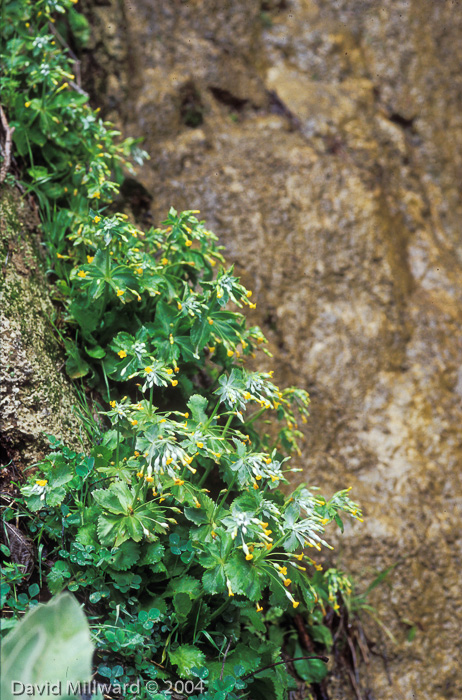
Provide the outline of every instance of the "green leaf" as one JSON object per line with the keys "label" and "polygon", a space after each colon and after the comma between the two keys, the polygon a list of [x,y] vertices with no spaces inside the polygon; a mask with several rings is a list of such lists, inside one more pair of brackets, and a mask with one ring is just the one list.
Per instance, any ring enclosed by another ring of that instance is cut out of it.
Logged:
{"label": "green leaf", "polygon": [[87,362],[83,360],[76,346],[69,341],[66,345],[66,351],[68,355],[68,358],[66,362],[66,371],[71,379],[76,379],[85,376],[90,371],[90,367]]}
{"label": "green leaf", "polygon": [[109,561],[112,568],[118,571],[125,571],[132,567],[138,560],[140,556],[140,546],[136,543],[132,541],[127,541],[120,545],[120,546]]}
{"label": "green leaf", "polygon": [[226,578],[223,565],[217,565],[217,566],[206,571],[202,578],[203,587],[206,593],[213,594],[220,593],[226,591]]}
{"label": "green leaf", "polygon": [[118,546],[130,538],[127,530],[126,523],[127,518],[122,518],[118,515],[101,515],[98,519],[97,531],[100,542],[106,546],[112,546],[117,540]]}
{"label": "green leaf", "polygon": [[208,400],[204,397],[195,393],[188,401],[187,405],[191,412],[193,420],[198,423],[206,424],[208,418],[206,413],[206,409],[208,404]]}
{"label": "green leaf", "polygon": [[146,544],[143,552],[142,557],[139,563],[140,566],[151,565],[155,564],[161,561],[164,555],[165,547],[158,542],[153,543]]}
{"label": "green leaf", "polygon": [[173,607],[176,613],[177,619],[180,624],[184,622],[192,608],[193,603],[190,597],[187,593],[183,592],[179,592],[174,594],[173,601]]}
{"label": "green leaf", "polygon": [[[319,683],[325,678],[328,672],[327,664],[318,659],[303,659],[293,662],[296,671],[300,678],[309,683]],[[303,650],[298,642],[295,645],[294,658],[308,655]]]}
{"label": "green leaf", "polygon": [[93,496],[99,505],[106,510],[114,514],[127,514],[132,506],[134,496],[128,487],[124,482],[113,482],[109,488],[110,489],[100,489],[93,492]]}
{"label": "green leaf", "polygon": [[166,594],[186,593],[193,601],[200,593],[201,587],[200,581],[193,577],[185,575],[187,576],[172,578],[167,589]]}
{"label": "green leaf", "polygon": [[[2,645],[1,654],[2,675],[1,684],[3,698],[11,698],[12,681],[33,685],[57,684],[61,682],[64,688],[68,682],[86,682],[90,680],[93,651],[88,623],[84,614],[74,597],[69,594],[63,594],[44,605],[40,604],[29,611],[23,619],[7,636]],[[28,692],[22,692],[14,696],[23,700],[28,696]]]}
{"label": "green leaf", "polygon": [[169,656],[170,662],[178,668],[178,675],[182,678],[188,678],[192,677],[192,667],[199,667],[205,662],[205,654],[197,647],[190,645],[182,645],[175,650],[169,652]]}
{"label": "green leaf", "polygon": [[93,358],[100,359],[106,356],[106,351],[101,346],[97,345],[93,347],[87,347],[86,345],[85,349],[88,355]]}
{"label": "green leaf", "polygon": [[259,599],[262,593],[259,573],[256,567],[244,561],[242,554],[239,552],[232,556],[230,560],[224,565],[225,572],[231,583],[231,587],[234,593],[244,594],[251,600],[255,601]]}
{"label": "green leaf", "polygon": [[329,652],[332,647],[333,643],[332,635],[330,631],[326,626],[322,625],[314,625],[309,628],[309,634],[311,638],[315,641],[320,643],[324,645]]}

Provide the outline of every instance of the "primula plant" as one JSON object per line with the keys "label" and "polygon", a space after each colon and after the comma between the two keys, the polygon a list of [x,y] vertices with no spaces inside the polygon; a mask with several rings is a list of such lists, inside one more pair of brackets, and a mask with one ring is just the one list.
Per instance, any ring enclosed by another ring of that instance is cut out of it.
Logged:
{"label": "primula plant", "polygon": [[[280,654],[283,645],[294,656],[300,655],[290,620],[297,614],[319,630],[328,605],[335,611],[350,591],[349,579],[333,568],[324,573],[315,556],[326,546],[325,529],[333,520],[342,528],[341,512],[361,520],[361,512],[344,489],[327,500],[316,488],[300,485],[289,495],[290,472],[297,472],[290,455],[300,456],[298,421],[307,421],[309,398],[303,389],[276,387],[270,371],[255,371],[247,366],[267,341],[258,327],[250,326],[242,310],[255,308],[251,294],[226,265],[216,238],[194,211],[170,211],[160,227],[144,231],[115,209],[113,199],[130,154],[141,155],[134,140],[118,143],[118,133],[100,119],[77,84],[61,37],[85,34],[86,24],[69,0],[6,0],[3,13],[6,40],[2,60],[2,99],[29,190],[37,196],[43,217],[43,234],[54,279],[53,296],[60,310],[57,325],[67,353],[67,370],[72,379],[82,378],[105,405],[98,424],[89,420],[92,449],[81,455],[51,437],[52,452],[29,478],[16,501],[19,511],[6,510],[6,521],[19,513],[25,519],[41,553],[37,581],[17,603],[23,573],[10,563],[2,602],[12,621],[40,597],[71,591],[83,603],[91,621],[99,677],[113,684],[142,679],[140,697],[166,698],[170,689],[200,699],[285,698],[292,681]],[[322,661],[304,661],[305,680],[319,680],[327,673]]]}

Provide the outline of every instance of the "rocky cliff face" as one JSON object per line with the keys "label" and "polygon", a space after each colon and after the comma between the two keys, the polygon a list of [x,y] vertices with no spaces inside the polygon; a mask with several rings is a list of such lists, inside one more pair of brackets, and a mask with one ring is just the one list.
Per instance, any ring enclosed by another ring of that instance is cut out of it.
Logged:
{"label": "rocky cliff face", "polygon": [[43,255],[40,251],[40,241],[37,235],[39,220],[36,209],[31,206],[28,198],[20,195],[18,190],[3,184],[0,199],[0,250],[2,263],[0,289],[0,319],[1,337],[0,360],[0,477],[4,487],[11,478],[17,482],[22,470],[28,469],[50,451],[46,433],[61,438],[70,446],[80,449],[89,445],[82,423],[73,409],[78,404],[75,392],[64,371],[65,356],[58,342],[51,323],[54,317],[54,305],[50,302]]}
{"label": "rocky cliff face", "polygon": [[[371,600],[398,642],[386,641],[387,673],[380,658],[371,656],[364,697],[380,700],[455,700],[462,697],[460,666],[461,477],[462,361],[462,255],[460,243],[462,160],[462,13],[457,3],[446,0],[430,3],[408,0],[380,3],[375,0],[266,0],[138,2],[109,2],[90,7],[94,33],[86,63],[87,82],[108,116],[122,125],[126,135],[143,136],[151,158],[139,177],[153,197],[153,220],[161,221],[169,207],[198,208],[226,245],[228,259],[253,289],[258,306],[254,316],[270,339],[274,359],[270,364],[281,383],[296,383],[310,390],[312,410],[302,459],[303,479],[331,490],[351,485],[367,516],[363,526],[349,526],[337,543],[337,559],[365,585],[379,570],[396,563],[391,586],[376,588]],[[409,628],[416,625],[416,639],[408,641]]]}

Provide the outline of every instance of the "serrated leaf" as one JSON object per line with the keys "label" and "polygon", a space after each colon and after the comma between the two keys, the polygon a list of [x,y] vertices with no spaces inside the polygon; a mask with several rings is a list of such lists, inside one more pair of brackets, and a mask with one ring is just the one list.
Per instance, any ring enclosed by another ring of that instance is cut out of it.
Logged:
{"label": "serrated leaf", "polygon": [[233,592],[246,595],[250,600],[255,601],[259,599],[262,593],[259,573],[256,567],[244,561],[241,553],[237,553],[224,565],[225,574],[229,578]]}
{"label": "serrated leaf", "polygon": [[140,566],[156,564],[161,561],[164,555],[165,547],[158,542],[146,544],[143,550],[141,559],[139,562]]}
{"label": "serrated leaf", "polygon": [[167,589],[166,594],[170,593],[170,595],[180,593],[185,593],[192,599],[196,598],[199,595],[201,587],[199,580],[191,576],[186,575],[186,576],[177,577],[171,580]]}
{"label": "serrated leaf", "polygon": [[132,507],[134,496],[133,494],[125,482],[119,482],[113,482],[109,489],[101,489],[94,491],[92,495],[100,506],[114,514],[128,514],[130,508]]}
{"label": "serrated leaf", "polygon": [[138,560],[140,556],[140,545],[132,541],[123,542],[118,549],[113,555],[109,561],[112,568],[118,571],[125,571],[135,564]]}
{"label": "serrated leaf", "polygon": [[192,608],[193,603],[191,599],[187,593],[183,592],[177,592],[173,597],[173,606],[177,619],[180,624],[185,621],[188,615]]}
{"label": "serrated leaf", "polygon": [[206,593],[213,594],[220,593],[226,591],[226,577],[224,572],[224,568],[221,564],[206,571],[202,578],[203,587]]}
{"label": "serrated leaf", "polygon": [[206,424],[208,418],[206,412],[208,402],[206,398],[198,394],[194,394],[188,401],[187,405],[191,412],[193,420],[198,423]]}
{"label": "serrated leaf", "polygon": [[182,645],[174,651],[169,651],[169,658],[171,663],[177,666],[179,678],[188,678],[192,677],[192,669],[195,667],[200,667],[205,660],[205,654],[197,647],[190,645]]}

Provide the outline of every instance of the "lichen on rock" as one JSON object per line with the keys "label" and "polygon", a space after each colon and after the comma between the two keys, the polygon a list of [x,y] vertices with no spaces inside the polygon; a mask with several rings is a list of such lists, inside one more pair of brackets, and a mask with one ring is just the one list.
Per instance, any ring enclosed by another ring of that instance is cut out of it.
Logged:
{"label": "lichen on rock", "polygon": [[13,459],[18,468],[28,468],[48,451],[47,433],[61,438],[69,445],[78,448],[89,443],[82,424],[74,409],[77,402],[73,386],[64,373],[64,355],[51,324],[55,311],[49,297],[49,286],[46,279],[43,260],[40,253],[39,222],[35,208],[14,188],[3,185],[0,202],[0,243],[2,263],[1,299],[0,398],[1,430],[0,457],[4,467]]}

